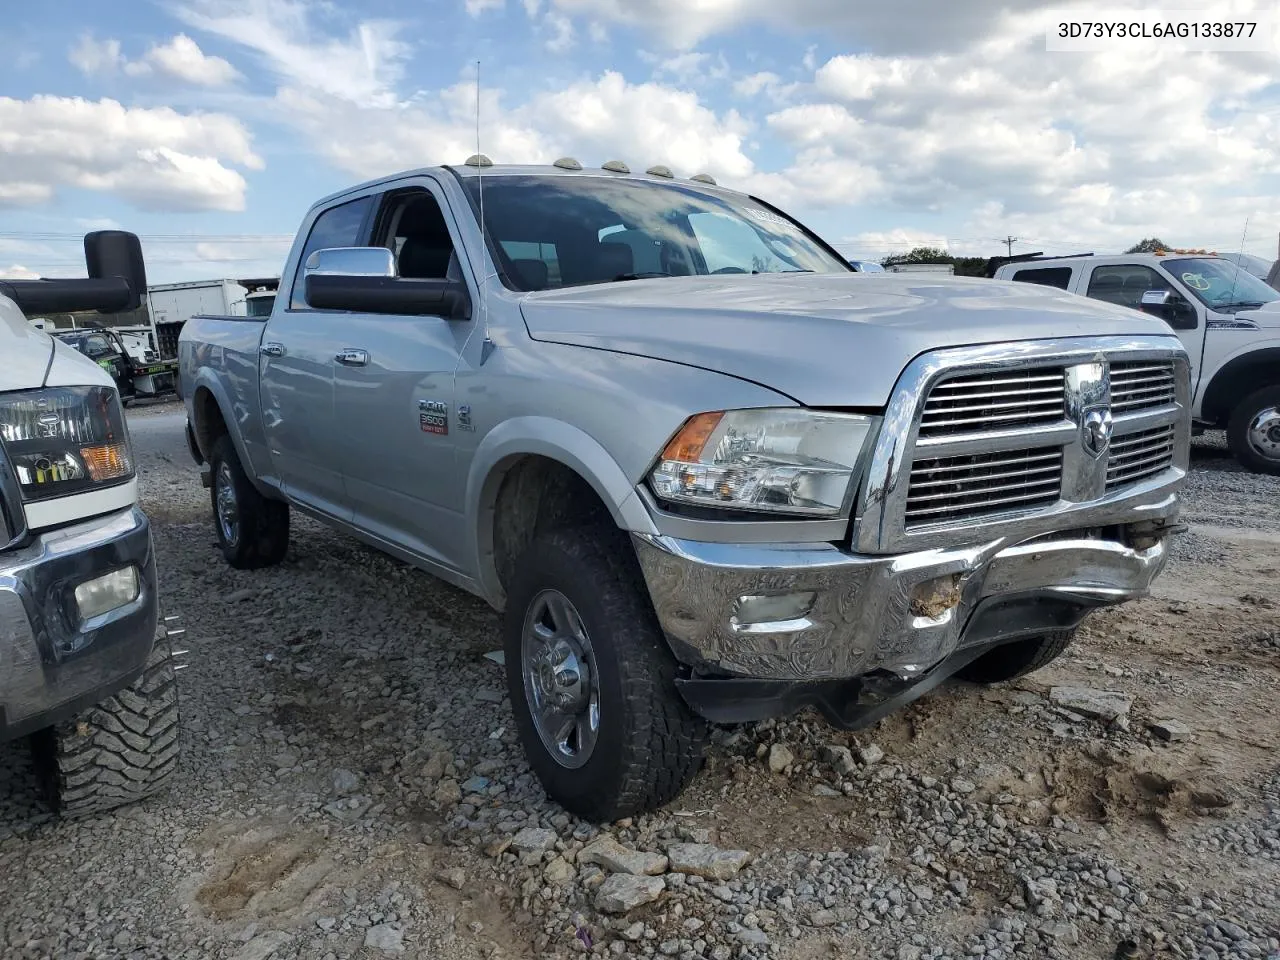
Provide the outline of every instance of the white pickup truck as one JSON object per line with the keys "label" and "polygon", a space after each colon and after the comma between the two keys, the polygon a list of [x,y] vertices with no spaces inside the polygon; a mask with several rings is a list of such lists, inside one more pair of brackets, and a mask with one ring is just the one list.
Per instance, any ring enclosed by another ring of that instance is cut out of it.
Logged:
{"label": "white pickup truck", "polygon": [[1231,451],[1238,461],[1255,471],[1280,475],[1280,292],[1228,259],[1206,254],[1171,252],[1163,254],[1087,255],[1008,262],[994,271],[994,277],[1054,287],[1162,317],[1183,341],[1191,361],[1192,413],[1198,427],[1225,428]]}
{"label": "white pickup truck", "polygon": [[36,763],[54,806],[68,816],[92,813],[149,795],[164,786],[177,767],[178,707],[168,632],[159,621],[155,560],[148,517],[139,509],[134,457],[119,395],[111,377],[98,364],[29,323],[24,314],[95,309],[110,311],[135,309],[147,287],[137,236],[117,231],[100,231],[85,238],[88,280],[0,281],[0,742],[31,734]]}
{"label": "white pickup truck", "polygon": [[823,240],[765,201],[657,168],[638,176],[615,162],[593,171],[568,158],[548,167],[491,166],[479,156],[460,166],[419,170],[356,186],[317,203],[303,222],[270,317],[193,317],[180,336],[180,378],[195,459],[206,464],[217,536],[231,565],[254,568],[286,559],[291,508],[304,512],[478,595],[505,612],[503,639],[511,704],[529,762],[553,798],[582,816],[605,821],[670,801],[700,766],[708,722],[741,722],[815,706],[840,726],[866,725],[959,672],[974,681],[1004,681],[1050,662],[1091,610],[1144,594],[1163,566],[1189,456],[1188,355],[1163,321],[1036,286],[916,274],[859,274]]}

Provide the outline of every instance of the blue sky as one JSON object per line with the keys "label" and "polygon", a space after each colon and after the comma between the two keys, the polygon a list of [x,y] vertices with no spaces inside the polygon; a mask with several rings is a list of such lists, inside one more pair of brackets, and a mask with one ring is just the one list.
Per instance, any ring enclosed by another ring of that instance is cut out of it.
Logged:
{"label": "blue sky", "polygon": [[[665,162],[681,176],[703,171],[788,207],[851,255],[877,257],[925,242],[965,254],[997,254],[1003,236],[1023,237],[1014,250],[1114,250],[1153,233],[1178,244],[1236,249],[1247,217],[1249,251],[1274,257],[1280,218],[1280,102],[1276,53],[1191,53],[1170,49],[1082,54],[1046,53],[1043,32],[1064,4],[904,0],[871,8],[835,0],[506,0],[307,2],[301,0],[189,0],[122,4],[55,2],[23,9],[0,38],[0,276],[73,275],[83,270],[76,236],[97,226],[116,225],[141,233],[154,281],[275,274],[300,217],[315,198],[358,180],[415,166],[460,161],[474,149],[474,63],[482,61],[484,151],[500,161],[547,162],[567,152],[590,166],[618,156],[637,168]],[[1064,7],[1081,19],[1117,5],[1085,0]],[[1205,8],[1245,16],[1251,3],[1225,1]]]}

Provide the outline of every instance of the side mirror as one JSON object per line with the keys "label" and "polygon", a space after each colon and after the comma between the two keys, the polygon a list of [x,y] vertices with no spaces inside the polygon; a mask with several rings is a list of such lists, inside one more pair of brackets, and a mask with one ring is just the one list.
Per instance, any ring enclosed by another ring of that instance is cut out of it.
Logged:
{"label": "side mirror", "polygon": [[385,314],[417,314],[443,316],[452,319],[467,319],[470,315],[470,300],[465,283],[461,280],[405,278],[396,277],[394,256],[388,248],[334,248],[317,251],[309,257],[305,266],[305,294],[308,305],[314,308]]}
{"label": "side mirror", "polygon": [[[126,305],[116,309],[133,310],[139,307],[147,292],[145,266],[139,239],[135,234],[117,230],[105,230],[88,233],[84,239],[85,256],[89,279],[107,279],[120,278],[128,282],[130,297]],[[98,312],[113,312],[102,309]]]}
{"label": "side mirror", "polygon": [[1140,310],[1163,320],[1175,329],[1190,329],[1196,327],[1197,317],[1194,307],[1180,294],[1168,289],[1152,289],[1144,292],[1141,299]]}

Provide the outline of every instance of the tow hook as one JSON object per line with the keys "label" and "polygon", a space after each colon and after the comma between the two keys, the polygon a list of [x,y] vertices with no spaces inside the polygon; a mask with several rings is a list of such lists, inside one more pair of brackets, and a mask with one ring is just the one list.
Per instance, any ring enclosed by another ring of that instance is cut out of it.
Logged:
{"label": "tow hook", "polygon": [[1129,538],[1132,547],[1137,550],[1146,550],[1152,548],[1163,540],[1174,535],[1187,532],[1189,528],[1186,524],[1173,521],[1162,520],[1132,525],[1129,529]]}

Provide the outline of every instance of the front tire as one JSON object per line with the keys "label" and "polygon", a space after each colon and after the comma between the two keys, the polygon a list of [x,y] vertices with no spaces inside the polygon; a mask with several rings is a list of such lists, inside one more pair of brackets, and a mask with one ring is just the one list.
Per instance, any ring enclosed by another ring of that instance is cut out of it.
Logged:
{"label": "front tire", "polygon": [[286,503],[264,497],[253,485],[245,473],[229,435],[224,434],[214,443],[210,458],[211,483],[210,487],[215,530],[219,545],[228,564],[236,569],[255,569],[274,565],[283,560],[287,552],[289,532],[289,509]]}
{"label": "front tire", "polygon": [[625,536],[612,528],[561,529],[537,538],[519,562],[508,592],[504,636],[508,688],[518,730],[529,763],[551,798],[584,819],[603,823],[658,808],[675,798],[702,766],[708,727],[690,711],[675,689],[676,663],[667,647]]}
{"label": "front tire", "polygon": [[78,817],[98,813],[145,798],[165,788],[179,764],[179,709],[175,675],[168,642],[160,639],[154,647],[142,675],[135,682],[73,720],[37,732],[32,739],[35,764],[50,804],[64,817]]}
{"label": "front tire", "polygon": [[980,684],[991,684],[1017,679],[1045,667],[1063,653],[1074,637],[1075,630],[1064,630],[1016,641],[996,647],[957,672],[956,676],[961,679]]}
{"label": "front tire", "polygon": [[1241,464],[1256,472],[1280,475],[1280,386],[1269,386],[1256,391],[1238,403],[1230,416],[1227,433],[1228,444],[1232,454]]}

